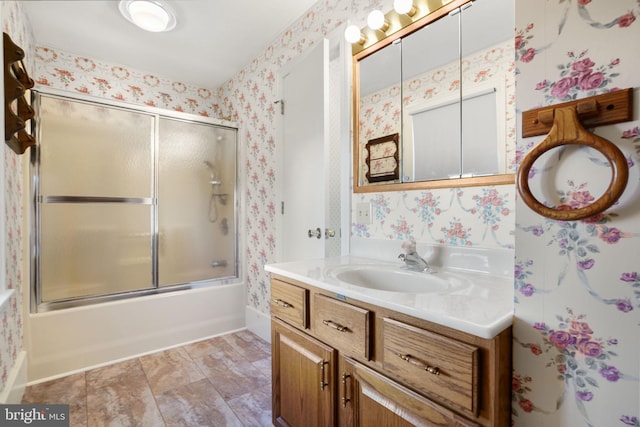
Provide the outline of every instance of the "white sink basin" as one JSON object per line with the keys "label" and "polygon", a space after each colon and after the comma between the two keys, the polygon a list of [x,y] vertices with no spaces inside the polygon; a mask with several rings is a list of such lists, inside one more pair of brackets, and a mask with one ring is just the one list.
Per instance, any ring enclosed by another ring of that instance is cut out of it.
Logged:
{"label": "white sink basin", "polygon": [[362,264],[337,267],[329,271],[329,275],[339,281],[351,285],[374,290],[401,293],[428,293],[447,291],[451,286],[450,282],[438,276],[437,272],[433,274],[422,272],[417,272],[401,268],[401,267]]}

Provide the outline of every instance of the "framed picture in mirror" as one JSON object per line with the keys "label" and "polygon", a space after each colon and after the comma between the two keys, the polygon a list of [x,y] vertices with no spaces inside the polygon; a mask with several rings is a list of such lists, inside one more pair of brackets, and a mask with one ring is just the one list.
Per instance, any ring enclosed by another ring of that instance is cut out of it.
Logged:
{"label": "framed picture in mirror", "polygon": [[375,182],[394,181],[399,179],[399,133],[395,133],[389,135],[369,140],[366,145],[366,159],[367,171],[366,176],[369,182]]}

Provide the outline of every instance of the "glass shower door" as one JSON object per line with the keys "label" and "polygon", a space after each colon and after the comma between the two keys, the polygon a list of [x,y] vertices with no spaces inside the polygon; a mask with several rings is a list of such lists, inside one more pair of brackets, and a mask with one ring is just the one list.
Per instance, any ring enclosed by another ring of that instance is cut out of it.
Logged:
{"label": "glass shower door", "polygon": [[217,278],[237,277],[235,197],[236,179],[236,129],[161,117],[159,121],[158,165],[158,285],[162,287]]}
{"label": "glass shower door", "polygon": [[44,303],[153,288],[151,247],[153,231],[152,175],[154,116],[92,104],[39,95],[39,169],[38,227],[47,233],[37,233],[39,240],[39,268],[36,292],[40,303]]}

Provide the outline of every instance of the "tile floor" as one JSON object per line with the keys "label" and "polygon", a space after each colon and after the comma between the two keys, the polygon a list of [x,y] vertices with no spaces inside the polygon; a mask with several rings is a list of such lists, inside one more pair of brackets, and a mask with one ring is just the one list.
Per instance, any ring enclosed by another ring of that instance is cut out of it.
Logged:
{"label": "tile floor", "polygon": [[61,403],[70,405],[70,425],[90,427],[106,426],[121,427],[203,426],[228,427],[271,426],[271,368],[270,345],[249,331],[245,330],[122,362],[27,387],[22,403],[52,404]]}

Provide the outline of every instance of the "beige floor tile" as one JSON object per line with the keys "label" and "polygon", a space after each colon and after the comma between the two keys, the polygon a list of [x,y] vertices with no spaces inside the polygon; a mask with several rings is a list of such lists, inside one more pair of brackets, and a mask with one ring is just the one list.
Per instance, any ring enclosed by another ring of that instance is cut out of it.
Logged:
{"label": "beige floor tile", "polygon": [[270,354],[270,350],[268,350],[261,344],[265,341],[253,339],[256,336],[250,336],[248,332],[246,335],[232,334],[226,335],[222,337],[229,345],[247,360],[251,362],[267,358]]}
{"label": "beige floor tile", "polygon": [[221,337],[217,337],[186,345],[184,348],[187,353],[193,358],[196,358],[205,356],[215,352],[219,352],[221,346],[228,346],[225,340]]}
{"label": "beige floor tile", "polygon": [[181,347],[95,369],[47,382],[27,387],[23,403],[58,403],[70,405],[71,427],[130,426],[158,427],[171,426],[188,426],[259,427],[271,425],[271,366],[270,345],[254,334],[245,330],[230,335],[217,337]]}
{"label": "beige floor tile", "polygon": [[[101,383],[100,387],[88,383],[87,400],[87,411],[88,425],[92,427],[109,426],[129,427],[138,426],[160,427],[165,425],[145,376],[137,359],[137,364],[132,367],[124,364],[119,364],[119,368],[114,365],[110,371],[100,367],[101,372],[95,372]],[[131,368],[128,375],[125,367]],[[115,374],[120,370],[116,368],[121,369],[119,374]]]}
{"label": "beige floor tile", "polygon": [[211,381],[214,386],[220,393],[224,399],[230,399],[244,394],[252,390],[263,387],[270,383],[270,379],[259,369],[254,366],[249,362],[239,357],[226,357],[227,353],[222,352],[218,353],[214,353],[196,360],[199,366]]}
{"label": "beige floor tile", "polygon": [[144,372],[139,360],[137,358],[102,367],[93,369],[86,372],[87,389],[89,392],[94,389],[121,382],[124,379],[134,378],[140,376],[144,376]]}
{"label": "beige floor tile", "polygon": [[193,360],[183,348],[177,348],[141,357],[140,362],[145,373],[150,386],[154,394],[160,394],[177,387],[197,381],[206,378],[204,374]]}
{"label": "beige floor tile", "polygon": [[246,394],[229,400],[228,404],[245,426],[272,426],[272,412],[271,385],[251,391],[252,392]]}
{"label": "beige floor tile", "polygon": [[85,373],[77,373],[69,376],[27,387],[21,403],[28,404],[69,404],[70,427],[79,427],[87,425],[86,390]]}
{"label": "beige floor tile", "polygon": [[168,427],[181,426],[188,427],[211,426],[242,427],[243,425],[215,388],[207,378],[190,384],[181,386],[156,396],[157,403]]}
{"label": "beige floor tile", "polygon": [[271,377],[272,365],[272,360],[270,356],[267,357],[267,358],[259,360],[252,362],[252,365],[261,370],[266,376],[270,378]]}

